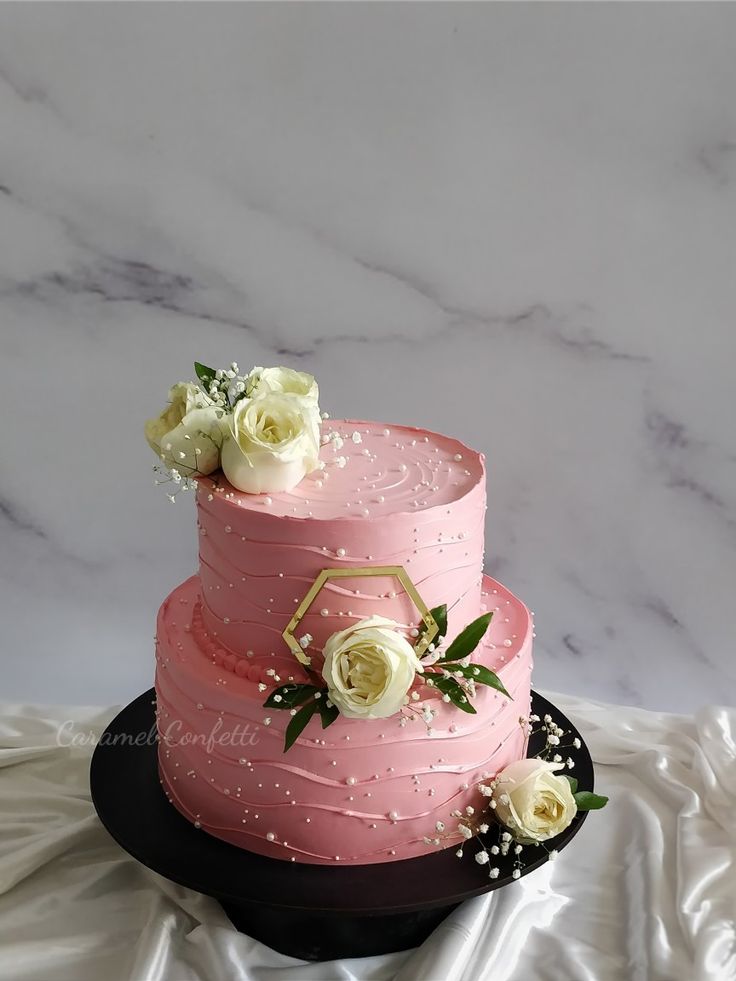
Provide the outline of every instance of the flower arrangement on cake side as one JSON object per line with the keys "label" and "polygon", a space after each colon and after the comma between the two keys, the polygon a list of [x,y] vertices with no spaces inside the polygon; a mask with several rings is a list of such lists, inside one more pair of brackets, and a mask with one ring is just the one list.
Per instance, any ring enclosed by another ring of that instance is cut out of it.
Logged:
{"label": "flower arrangement on cake side", "polygon": [[[342,715],[348,718],[372,720],[398,715],[402,727],[413,714],[418,714],[430,730],[436,712],[427,705],[420,712],[412,703],[422,700],[422,687],[439,691],[442,700],[475,715],[471,700],[476,695],[476,686],[489,686],[511,698],[498,675],[484,665],[471,663],[470,658],[490,624],[492,613],[483,614],[469,625],[443,650],[443,643],[447,628],[447,605],[430,610],[430,618],[436,626],[435,641],[426,645],[426,655],[419,657],[419,644],[412,646],[397,622],[381,616],[364,618],[328,638],[323,649],[321,673],[306,665],[312,680],[307,684],[288,682],[274,689],[264,703],[264,708],[288,710],[292,717],[285,732],[285,752],[294,743],[313,715],[319,713],[324,729]],[[425,622],[412,631],[418,639],[428,630]],[[299,641],[306,648],[312,638],[307,634]],[[274,673],[274,682],[282,679]]]}
{"label": "flower arrangement on cake side", "polygon": [[437,835],[425,838],[425,843],[441,847],[458,842],[457,858],[463,858],[465,846],[475,840],[479,846],[474,857],[479,866],[487,866],[490,879],[498,878],[500,869],[493,861],[499,856],[514,855],[512,878],[518,879],[524,866],[523,850],[530,846],[543,848],[551,861],[557,857],[556,850],[547,848],[546,843],[566,830],[579,812],[602,809],[608,802],[608,797],[585,791],[578,791],[577,779],[563,769],[572,770],[576,764],[570,755],[564,761],[559,749],[580,750],[582,743],[576,735],[567,744],[563,741],[572,734],[555,723],[548,713],[542,720],[538,715],[518,719],[520,724],[530,736],[539,733],[545,735],[545,745],[537,755],[512,762],[494,776],[478,784],[477,788],[486,804],[481,807],[466,806],[465,811],[456,810],[450,815],[458,821],[455,830],[448,830],[445,822],[437,821],[435,828]]}

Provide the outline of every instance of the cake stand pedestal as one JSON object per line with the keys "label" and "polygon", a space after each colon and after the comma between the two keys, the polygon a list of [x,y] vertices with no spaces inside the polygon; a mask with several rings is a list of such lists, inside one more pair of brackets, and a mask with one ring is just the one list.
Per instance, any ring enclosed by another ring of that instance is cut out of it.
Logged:
{"label": "cake stand pedestal", "polygon": [[[128,705],[108,726],[93,754],[90,773],[92,800],[102,823],[120,846],[144,865],[168,879],[217,899],[236,928],[288,956],[313,961],[381,954],[418,946],[452,910],[465,900],[513,883],[513,855],[493,857],[501,872],[495,881],[474,859],[475,848],[467,848],[463,859],[456,858],[454,846],[417,859],[360,866],[322,866],[286,862],[261,856],[233,846],[195,828],[167,800],[159,783],[155,731],[155,693],[153,688]],[[576,729],[555,706],[534,691],[531,711],[541,717],[547,714],[581,740],[581,748],[570,750],[580,790],[593,791],[593,767],[589,752]],[[528,875],[548,860],[545,848],[526,847],[522,875]],[[580,812],[565,832],[545,844],[558,851],[568,845],[587,816]],[[541,734],[530,738],[530,756],[542,749]]]}

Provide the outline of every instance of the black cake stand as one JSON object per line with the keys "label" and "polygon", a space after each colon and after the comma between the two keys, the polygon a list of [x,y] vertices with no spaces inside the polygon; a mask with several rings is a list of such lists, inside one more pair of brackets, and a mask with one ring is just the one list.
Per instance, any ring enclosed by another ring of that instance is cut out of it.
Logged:
{"label": "black cake stand", "polygon": [[[326,960],[379,954],[418,946],[453,909],[467,899],[513,883],[513,854],[494,856],[492,863],[501,870],[495,881],[474,859],[475,847],[466,847],[463,859],[457,859],[454,846],[423,857],[373,865],[336,867],[293,863],[260,856],[235,847],[196,829],[168,802],[159,783],[154,722],[155,693],[153,688],[133,701],[110,723],[93,754],[90,774],[92,799],[100,819],[113,838],[138,861],[168,879],[217,899],[236,928],[283,953],[303,960]],[[581,738],[581,748],[564,751],[573,758],[579,790],[593,791],[593,768],[590,754]],[[548,712],[556,723],[580,738],[576,729],[554,705],[534,691],[531,712],[542,717]],[[545,848],[524,847],[522,875],[528,875],[548,860]],[[579,813],[564,833],[545,843],[548,849],[563,849],[579,830],[587,814]],[[536,734],[530,739],[529,756],[543,749],[543,734]]]}

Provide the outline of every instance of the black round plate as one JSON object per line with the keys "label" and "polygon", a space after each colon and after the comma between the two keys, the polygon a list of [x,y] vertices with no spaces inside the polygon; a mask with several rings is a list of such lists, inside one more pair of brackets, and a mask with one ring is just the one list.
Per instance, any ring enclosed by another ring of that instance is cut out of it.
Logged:
{"label": "black round plate", "polygon": [[[291,956],[312,960],[369,955],[417,946],[459,902],[513,882],[514,855],[493,857],[492,864],[501,870],[495,881],[474,859],[475,847],[466,847],[463,859],[455,857],[456,845],[423,857],[388,863],[343,867],[300,864],[267,858],[238,848],[195,828],[168,802],[159,783],[154,714],[155,692],[152,688],[123,709],[109,725],[93,753],[90,776],[92,799],[100,820],[115,840],[138,861],[170,880],[218,899],[237,928]],[[581,749],[564,750],[574,761],[579,790],[593,791],[594,778],[591,757],[577,730],[553,704],[533,691],[531,712],[542,717],[549,713],[557,724],[581,739]],[[524,847],[522,876],[530,873],[548,860],[546,848]],[[586,816],[583,811],[562,834],[544,844],[559,852],[575,836]],[[529,756],[543,749],[542,734],[530,738]]]}

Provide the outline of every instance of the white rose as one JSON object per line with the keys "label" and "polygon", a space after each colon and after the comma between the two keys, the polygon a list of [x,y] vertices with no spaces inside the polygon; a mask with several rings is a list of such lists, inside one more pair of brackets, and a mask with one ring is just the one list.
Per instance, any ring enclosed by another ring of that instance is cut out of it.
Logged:
{"label": "white rose", "polygon": [[157,418],[148,420],[144,428],[146,438],[150,446],[167,467],[178,469],[186,477],[195,473],[209,474],[220,466],[220,422],[217,416],[217,409],[199,387],[191,383],[179,382],[169,390],[169,403]]}
{"label": "white rose", "polygon": [[323,650],[325,659],[322,674],[328,686],[330,699],[344,716],[351,718],[385,718],[399,711],[421,665],[412,646],[400,632],[396,622],[380,616],[372,616],[329,636]]}
{"label": "white rose", "polygon": [[293,394],[301,397],[315,405],[318,403],[319,393],[317,382],[311,374],[284,367],[279,366],[270,368],[257,367],[253,368],[246,379],[246,394],[250,397],[256,398],[269,393]]}
{"label": "white rose", "polygon": [[562,768],[562,764],[550,763],[534,758],[526,758],[510,764],[497,777],[493,797],[496,803],[495,815],[511,831],[516,840],[529,843],[546,840],[559,834],[569,826],[578,811],[569,781],[553,772]]}
{"label": "white rose", "polygon": [[272,393],[253,399],[244,399],[237,403],[229,421],[228,433],[221,454],[223,471],[231,484],[243,492],[256,494],[292,490],[306,474],[317,468],[319,461],[319,433],[320,421],[317,407],[297,395]]}

